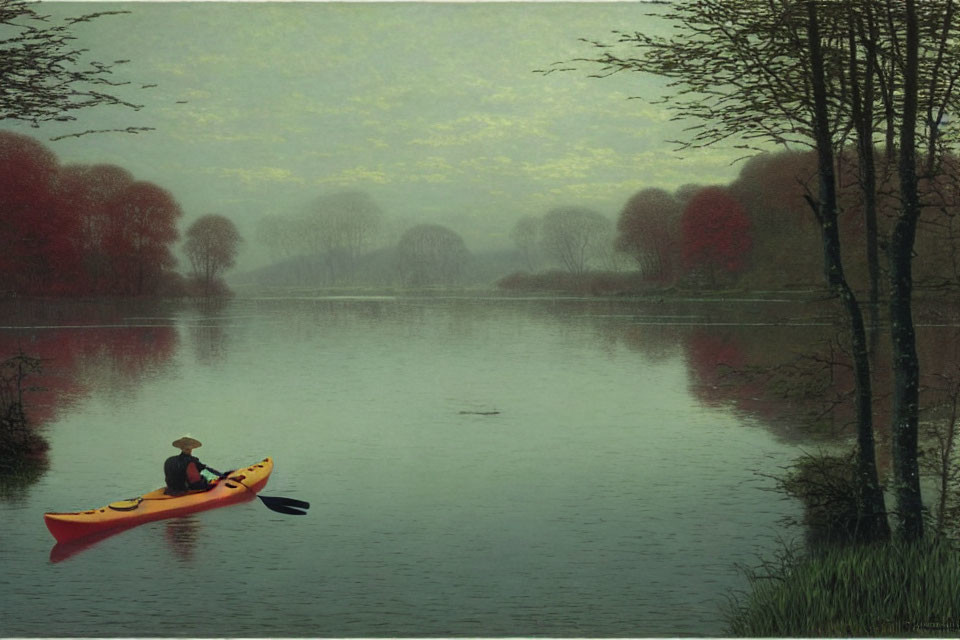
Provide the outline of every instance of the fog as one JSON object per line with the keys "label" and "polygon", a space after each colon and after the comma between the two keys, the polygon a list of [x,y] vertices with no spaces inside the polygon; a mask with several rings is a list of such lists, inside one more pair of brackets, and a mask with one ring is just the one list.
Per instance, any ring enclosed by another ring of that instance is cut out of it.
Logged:
{"label": "fog", "polygon": [[[76,44],[99,61],[130,60],[116,68],[115,80],[131,82],[115,91],[144,108],[102,108],[80,111],[76,122],[45,124],[37,128],[7,120],[2,128],[33,136],[54,151],[62,164],[113,164],[171,191],[184,210],[181,231],[202,214],[217,213],[233,219],[245,239],[236,272],[270,263],[269,253],[256,238],[257,225],[265,216],[292,216],[320,198],[346,191],[366,193],[399,233],[416,224],[442,224],[458,233],[472,253],[511,248],[511,227],[524,216],[540,216],[557,207],[585,207],[613,220],[634,192],[653,187],[673,190],[687,183],[727,183],[736,175],[738,151],[720,148],[681,156],[667,140],[682,136],[681,128],[654,102],[663,90],[662,81],[636,74],[591,79],[586,71],[545,74],[533,72],[593,51],[581,38],[610,40],[612,29],[662,29],[661,23],[645,15],[656,6],[643,3],[180,3],[82,3],[44,3],[44,10],[57,17],[106,10],[130,11],[75,25]],[[51,139],[87,130],[152,127],[138,134],[110,133]]]}

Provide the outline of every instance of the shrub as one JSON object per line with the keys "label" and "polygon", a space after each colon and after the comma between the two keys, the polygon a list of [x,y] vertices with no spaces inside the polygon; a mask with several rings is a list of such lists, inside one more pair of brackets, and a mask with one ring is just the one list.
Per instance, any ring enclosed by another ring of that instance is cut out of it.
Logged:
{"label": "shrub", "polygon": [[16,474],[36,467],[38,458],[49,448],[48,442],[30,426],[23,410],[22,395],[24,382],[29,375],[40,372],[40,361],[21,353],[0,363],[0,476]]}
{"label": "shrub", "polygon": [[818,454],[805,456],[793,464],[787,476],[780,480],[781,488],[785,493],[800,500],[804,507],[804,523],[808,528],[808,539],[813,545],[834,544],[845,544],[857,541],[864,514],[864,509],[859,490],[855,450],[845,454],[837,455]]}

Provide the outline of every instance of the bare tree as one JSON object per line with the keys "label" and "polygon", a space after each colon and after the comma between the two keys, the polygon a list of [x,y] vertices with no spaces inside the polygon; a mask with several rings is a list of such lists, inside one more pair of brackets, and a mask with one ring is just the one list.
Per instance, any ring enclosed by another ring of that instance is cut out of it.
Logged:
{"label": "bare tree", "polygon": [[919,199],[916,157],[916,123],[919,106],[919,24],[914,0],[904,0],[905,21],[904,56],[901,114],[904,124],[900,129],[899,165],[898,169],[902,207],[892,234],[888,251],[890,267],[890,313],[894,376],[893,455],[896,478],[895,489],[897,496],[902,538],[913,541],[923,536],[923,508],[919,476],[918,450],[919,398],[919,365],[912,311],[912,258],[921,205]]}
{"label": "bare tree", "polygon": [[537,260],[537,248],[539,243],[540,225],[540,220],[533,216],[524,216],[516,222],[511,231],[511,238],[517,248],[522,254],[527,267],[532,272],[536,270]]}
{"label": "bare tree", "polygon": [[423,224],[411,228],[402,235],[397,247],[399,271],[405,284],[417,286],[425,285],[454,284],[460,281],[469,258],[469,253],[461,237],[455,232],[444,226],[431,224]]}
{"label": "bare tree", "polygon": [[195,221],[186,232],[185,252],[190,260],[194,277],[200,284],[204,295],[208,296],[222,289],[218,285],[218,280],[224,271],[234,266],[241,238],[233,222],[224,216],[216,214],[208,214]]}
{"label": "bare tree", "polygon": [[589,268],[591,260],[603,255],[609,248],[611,237],[610,231],[612,222],[594,210],[577,207],[562,207],[551,210],[543,217],[541,229],[541,245],[545,255],[557,262],[572,274],[581,275]]}
{"label": "bare tree", "polygon": [[331,282],[337,282],[351,276],[355,270],[359,258],[372,247],[383,227],[383,212],[368,194],[357,191],[344,191],[321,197],[314,202],[303,219],[304,228],[312,253],[322,254],[327,265],[328,275]]}
{"label": "bare tree", "polygon": [[257,240],[267,248],[271,258],[275,261],[292,257],[300,251],[302,242],[300,237],[291,219],[274,214],[264,216],[257,221],[255,233]]}

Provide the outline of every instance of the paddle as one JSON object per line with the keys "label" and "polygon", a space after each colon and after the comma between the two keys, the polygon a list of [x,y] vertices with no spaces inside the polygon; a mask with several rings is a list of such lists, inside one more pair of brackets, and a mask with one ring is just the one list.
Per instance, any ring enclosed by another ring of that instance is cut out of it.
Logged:
{"label": "paddle", "polygon": [[257,494],[257,496],[264,504],[268,508],[276,512],[289,515],[306,515],[305,509],[309,508],[309,503],[289,498],[264,496]]}
{"label": "paddle", "polygon": [[[289,515],[306,515],[306,511],[310,506],[309,502],[299,500],[291,498],[264,496],[254,492],[254,495],[261,500],[266,507],[276,512]],[[229,478],[228,475],[233,472],[229,472],[220,476],[224,480],[228,479],[239,484],[248,490],[252,492],[252,489],[236,478]]]}

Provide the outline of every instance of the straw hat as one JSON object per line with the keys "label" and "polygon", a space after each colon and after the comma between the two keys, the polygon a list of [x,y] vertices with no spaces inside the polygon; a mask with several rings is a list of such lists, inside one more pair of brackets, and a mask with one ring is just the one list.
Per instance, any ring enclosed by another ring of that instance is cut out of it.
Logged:
{"label": "straw hat", "polygon": [[191,450],[202,446],[201,442],[189,436],[185,436],[175,440],[171,445],[182,450]]}

